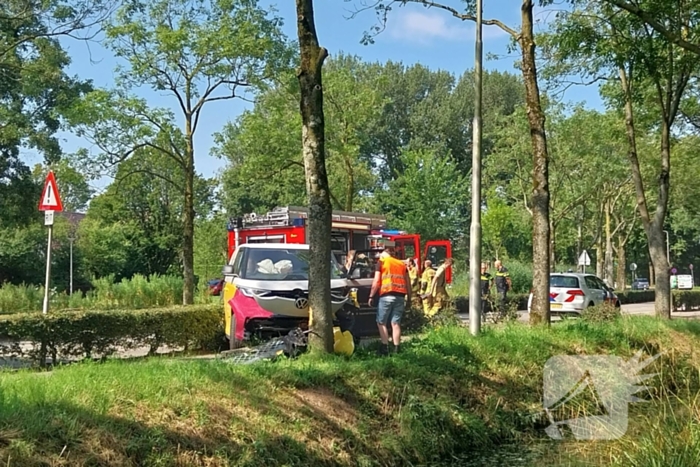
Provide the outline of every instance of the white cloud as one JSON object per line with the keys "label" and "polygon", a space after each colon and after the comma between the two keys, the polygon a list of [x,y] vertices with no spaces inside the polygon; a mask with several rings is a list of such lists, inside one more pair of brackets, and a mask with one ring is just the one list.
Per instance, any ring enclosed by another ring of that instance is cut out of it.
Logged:
{"label": "white cloud", "polygon": [[[399,40],[426,44],[434,40],[461,41],[468,42],[474,40],[475,26],[470,22],[466,23],[443,12],[428,12],[402,11],[394,18],[389,18],[389,32],[392,37]],[[484,26],[483,31],[484,39],[501,37],[507,34],[499,28],[494,26]]]}

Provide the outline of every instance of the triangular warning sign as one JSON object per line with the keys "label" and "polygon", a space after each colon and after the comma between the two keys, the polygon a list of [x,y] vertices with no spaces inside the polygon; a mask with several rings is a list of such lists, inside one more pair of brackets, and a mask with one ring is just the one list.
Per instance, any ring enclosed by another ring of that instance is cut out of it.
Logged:
{"label": "triangular warning sign", "polygon": [[58,189],[55,177],[52,171],[49,171],[41,197],[39,205],[39,211],[63,211],[62,203]]}

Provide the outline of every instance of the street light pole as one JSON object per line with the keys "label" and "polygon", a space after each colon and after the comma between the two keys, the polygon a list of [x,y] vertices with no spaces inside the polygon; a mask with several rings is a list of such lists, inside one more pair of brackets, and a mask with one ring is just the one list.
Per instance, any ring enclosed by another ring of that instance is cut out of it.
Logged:
{"label": "street light pole", "polygon": [[69,273],[69,295],[73,296],[72,295],[73,291],[73,248],[74,238],[72,235],[69,238],[70,252],[70,260]]}
{"label": "street light pole", "polygon": [[670,249],[669,236],[669,232],[665,230],[664,231],[665,235],[666,233],[666,247],[667,259],[668,267],[672,266],[671,265],[670,260]]}
{"label": "street light pole", "polygon": [[474,73],[475,93],[472,152],[472,188],[470,242],[470,272],[469,313],[470,331],[472,335],[478,335],[480,331],[482,315],[481,302],[481,226],[480,222],[481,212],[481,165],[482,119],[482,0],[476,0],[476,40]]}

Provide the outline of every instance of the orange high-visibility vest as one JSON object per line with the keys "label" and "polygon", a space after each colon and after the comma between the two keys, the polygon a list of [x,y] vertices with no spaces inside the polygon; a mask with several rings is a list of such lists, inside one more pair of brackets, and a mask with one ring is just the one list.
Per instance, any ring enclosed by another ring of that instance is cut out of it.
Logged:
{"label": "orange high-visibility vest", "polygon": [[402,261],[392,257],[388,257],[381,260],[381,286],[379,294],[380,296],[388,293],[398,293],[406,295],[408,292],[408,284],[406,283],[405,274],[407,270],[407,266]]}

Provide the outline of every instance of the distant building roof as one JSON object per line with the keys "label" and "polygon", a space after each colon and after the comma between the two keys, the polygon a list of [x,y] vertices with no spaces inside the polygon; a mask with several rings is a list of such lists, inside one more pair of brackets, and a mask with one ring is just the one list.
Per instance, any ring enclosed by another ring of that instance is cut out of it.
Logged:
{"label": "distant building roof", "polygon": [[68,212],[62,211],[57,214],[67,219],[70,224],[76,228],[86,215],[86,214],[75,212]]}

